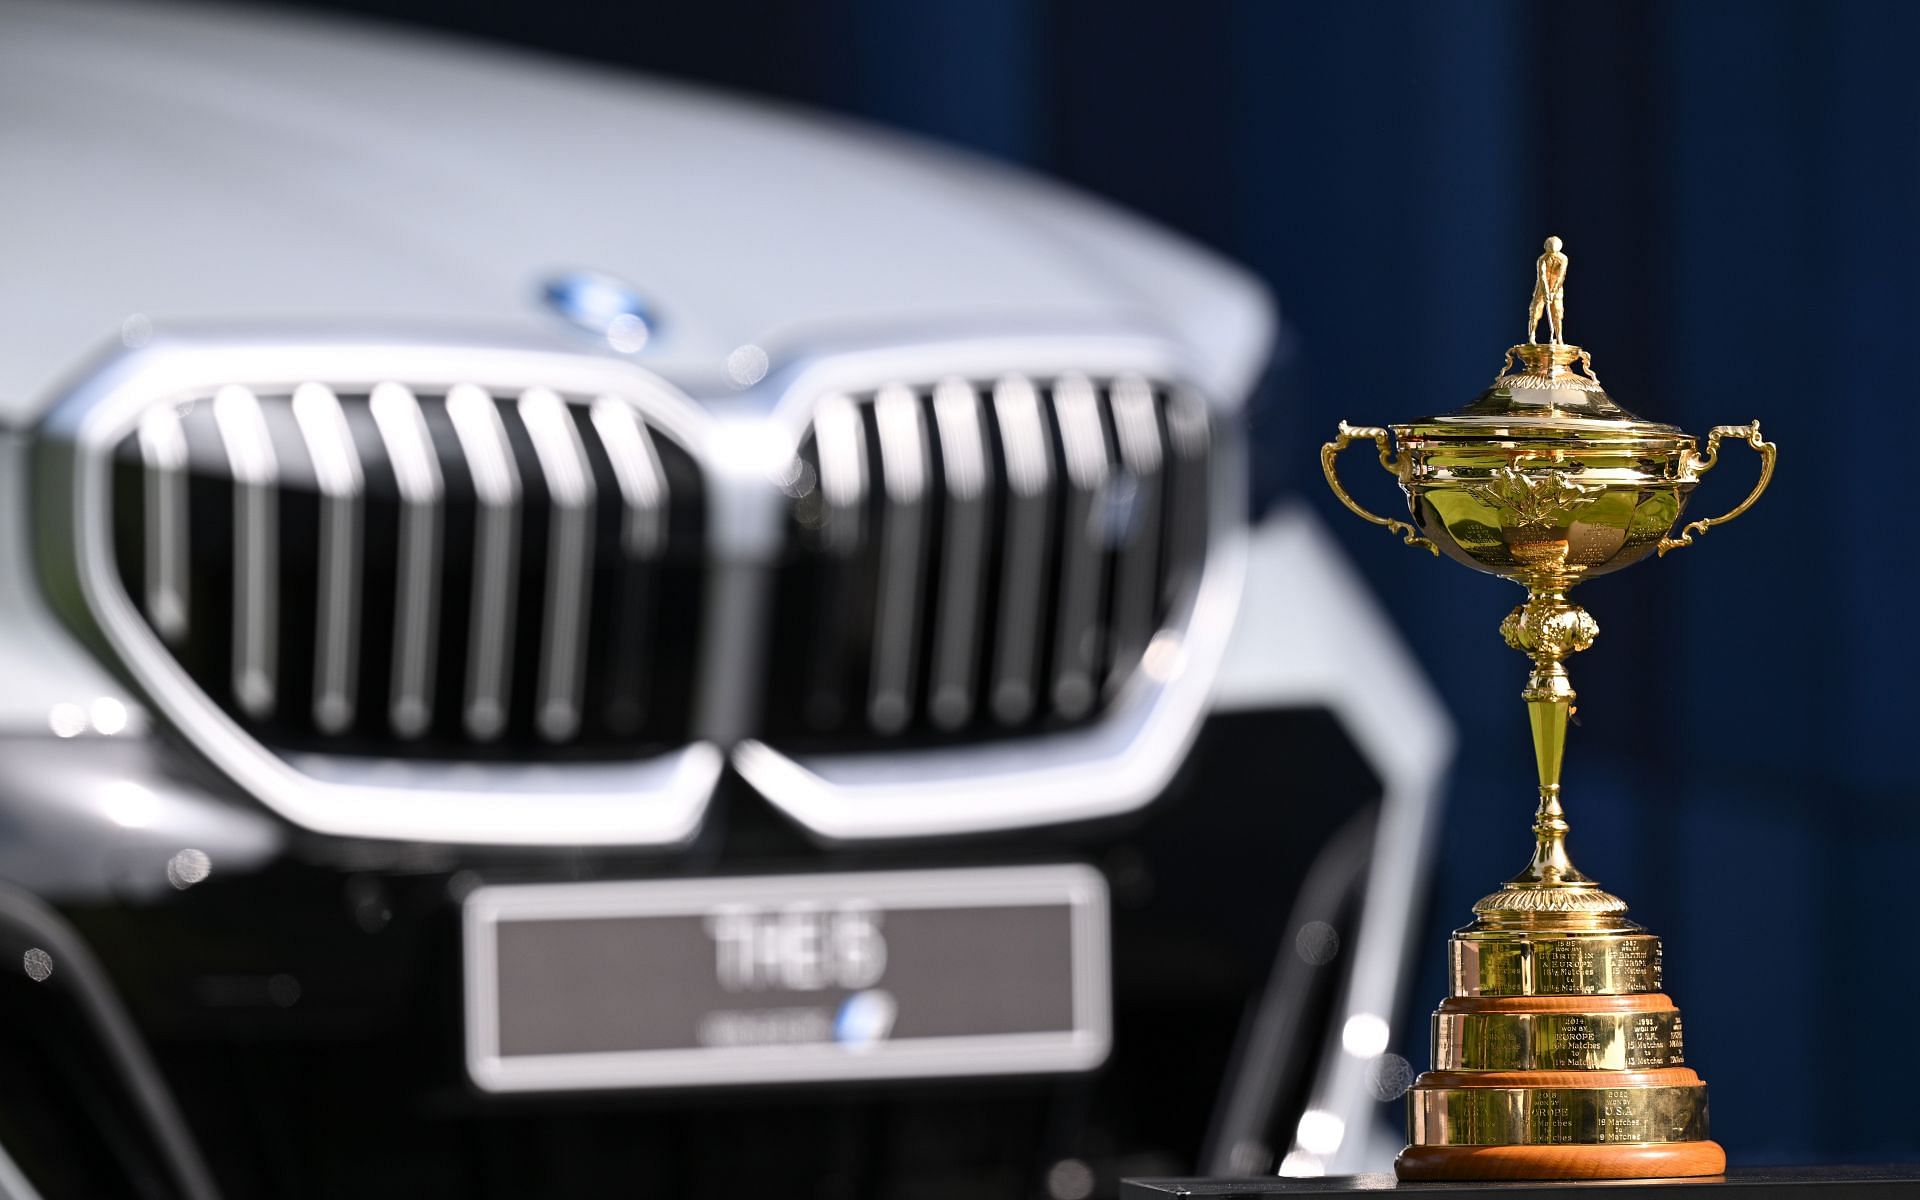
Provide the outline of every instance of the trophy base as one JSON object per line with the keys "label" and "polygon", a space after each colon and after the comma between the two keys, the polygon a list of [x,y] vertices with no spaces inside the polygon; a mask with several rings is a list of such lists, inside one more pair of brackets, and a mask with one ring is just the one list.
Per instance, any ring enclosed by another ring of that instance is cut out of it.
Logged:
{"label": "trophy base", "polygon": [[1709,1136],[1706,1086],[1685,1062],[1681,1013],[1660,989],[1663,957],[1660,940],[1619,913],[1570,909],[1509,910],[1483,907],[1472,925],[1455,932],[1449,943],[1450,994],[1433,1014],[1434,1070],[1422,1074],[1408,1091],[1408,1146],[1395,1163],[1399,1178],[1410,1181],[1574,1180],[1692,1177],[1722,1174],[1726,1154]]}
{"label": "trophy base", "polygon": [[1407,1146],[1396,1159],[1395,1173],[1401,1181],[1597,1180],[1710,1176],[1724,1173],[1727,1158],[1720,1144],[1709,1140],[1656,1144],[1574,1145]]}

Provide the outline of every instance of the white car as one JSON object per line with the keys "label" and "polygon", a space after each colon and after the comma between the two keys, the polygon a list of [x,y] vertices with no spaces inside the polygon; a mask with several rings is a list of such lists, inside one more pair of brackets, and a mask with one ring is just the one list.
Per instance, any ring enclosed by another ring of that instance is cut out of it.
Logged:
{"label": "white car", "polygon": [[0,1195],[718,1195],[803,1184],[819,1195],[1090,1195],[1126,1174],[1336,1168],[1395,1142],[1369,1089],[1391,1047],[1404,944],[1447,730],[1304,515],[1249,519],[1241,412],[1273,355],[1275,314],[1261,286],[1237,268],[1102,204],[1010,170],[884,134],[694,89],[345,23],[199,7],[0,2],[0,710],[0,931],[23,957],[0,1047]]}

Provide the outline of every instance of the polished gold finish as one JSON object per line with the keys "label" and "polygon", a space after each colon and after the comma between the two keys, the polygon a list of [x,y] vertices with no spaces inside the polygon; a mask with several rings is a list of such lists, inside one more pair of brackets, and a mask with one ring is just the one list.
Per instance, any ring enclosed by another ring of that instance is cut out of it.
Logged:
{"label": "polished gold finish", "polygon": [[[1529,343],[1509,347],[1495,387],[1510,390],[1561,390],[1598,392],[1602,390],[1589,352],[1579,347],[1560,344],[1544,345]],[[1518,374],[1511,373],[1516,356],[1526,369]],[[1584,374],[1574,372],[1571,368],[1577,362],[1583,368]]]}
{"label": "polished gold finish", "polygon": [[1323,473],[1335,495],[1348,509],[1369,522],[1385,527],[1391,532],[1405,534],[1404,541],[1406,545],[1424,548],[1436,555],[1440,552],[1433,542],[1419,536],[1413,527],[1405,522],[1378,516],[1357,503],[1339,481],[1335,462],[1337,455],[1355,440],[1370,440],[1375,443],[1381,466],[1391,473],[1398,473],[1399,468],[1389,452],[1387,430],[1376,427],[1354,427],[1342,420],[1338,427],[1336,440],[1322,447],[1321,454]]}
{"label": "polished gold finish", "polygon": [[1533,343],[1544,309],[1549,320],[1550,344],[1557,346],[1563,344],[1564,298],[1564,284],[1569,264],[1568,256],[1561,252],[1562,242],[1558,237],[1548,237],[1543,245],[1544,252],[1537,261],[1535,287],[1529,311],[1527,337],[1529,344]]}
{"label": "polished gold finish", "polygon": [[1761,464],[1758,479],[1753,489],[1741,503],[1722,516],[1694,521],[1685,526],[1677,537],[1663,537],[1657,547],[1658,556],[1663,556],[1671,550],[1693,544],[1693,534],[1705,532],[1709,528],[1732,520],[1747,511],[1769,484],[1775,466],[1776,450],[1774,444],[1762,440],[1758,421],[1742,426],[1718,426],[1709,431],[1706,454],[1698,458],[1694,465],[1695,475],[1704,473],[1717,463],[1719,446],[1724,437],[1738,437],[1761,454]]}
{"label": "polished gold finish", "polygon": [[1659,1011],[1589,1012],[1436,1012],[1432,1019],[1435,1069],[1441,1071],[1476,1070],[1647,1070],[1684,1064],[1683,1023],[1678,1009]]}
{"label": "polished gold finish", "polygon": [[1528,711],[1535,752],[1540,797],[1534,820],[1535,850],[1527,869],[1475,906],[1476,913],[1503,911],[1570,911],[1614,913],[1625,911],[1625,902],[1605,892],[1575,868],[1568,857],[1564,841],[1568,828],[1559,798],[1566,729],[1577,696],[1570,683],[1563,659],[1590,646],[1598,635],[1598,624],[1579,606],[1568,602],[1562,592],[1536,592],[1506,617],[1499,629],[1508,645],[1531,655],[1534,666],[1522,695]]}
{"label": "polished gold finish", "polygon": [[[1533,737],[1537,787],[1532,854],[1524,869],[1475,905],[1475,920],[1449,941],[1453,998],[1435,1016],[1436,1067],[1410,1093],[1412,1146],[1400,1165],[1404,1178],[1472,1178],[1476,1169],[1506,1177],[1565,1177],[1708,1170],[1725,1159],[1706,1137],[1704,1085],[1682,1066],[1681,1018],[1660,993],[1661,941],[1624,917],[1626,904],[1573,866],[1561,782],[1569,720],[1578,711],[1567,660],[1595,644],[1600,627],[1568,593],[1582,581],[1694,543],[1695,537],[1748,511],[1772,480],[1777,452],[1756,423],[1713,427],[1704,444],[1674,426],[1641,420],[1608,397],[1587,351],[1563,340],[1567,257],[1558,238],[1549,238],[1536,264],[1526,343],[1510,348],[1492,386],[1458,412],[1385,427],[1341,425],[1320,456],[1328,484],[1345,507],[1416,546],[1522,585],[1527,596],[1499,626],[1503,639],[1531,662],[1522,697]],[[1752,492],[1725,514],[1676,526],[1699,480],[1717,465],[1724,440],[1741,440],[1760,454]],[[1377,515],[1353,499],[1336,475],[1335,459],[1353,441],[1372,441],[1378,461],[1408,496],[1408,519]],[[1690,1151],[1635,1153],[1622,1146],[1688,1142]],[[1565,1145],[1605,1147],[1605,1154],[1569,1155]],[[1549,340],[1534,341],[1544,317]]]}
{"label": "polished gold finish", "polygon": [[1449,942],[1450,993],[1455,996],[1593,996],[1659,992],[1662,986],[1663,954],[1660,939],[1621,919],[1598,931],[1543,928],[1540,917],[1496,917],[1491,923],[1484,914],[1475,925],[1458,931]]}
{"label": "polished gold finish", "polygon": [[1707,1133],[1707,1098],[1703,1083],[1681,1086],[1649,1086],[1638,1084],[1600,1088],[1546,1087],[1472,1087],[1420,1089],[1413,1093],[1410,1122],[1411,1140],[1417,1145],[1534,1145],[1655,1143],[1701,1140]]}

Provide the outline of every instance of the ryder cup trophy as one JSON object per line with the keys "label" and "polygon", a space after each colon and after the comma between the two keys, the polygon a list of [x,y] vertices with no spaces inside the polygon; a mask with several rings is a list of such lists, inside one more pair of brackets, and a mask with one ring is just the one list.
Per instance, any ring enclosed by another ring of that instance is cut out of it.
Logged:
{"label": "ryder cup trophy", "polygon": [[[1513,347],[1493,387],[1459,412],[1386,428],[1340,425],[1337,439],[1321,449],[1325,477],[1345,507],[1416,546],[1523,585],[1529,594],[1501,623],[1500,634],[1533,662],[1523,692],[1540,780],[1531,863],[1474,908],[1475,920],[1449,939],[1450,994],[1433,1016],[1434,1064],[1409,1091],[1409,1144],[1395,1164],[1402,1180],[1456,1180],[1602,1178],[1710,1175],[1724,1170],[1725,1152],[1708,1137],[1706,1087],[1683,1060],[1681,1015],[1661,989],[1662,943],[1625,916],[1626,904],[1575,868],[1568,855],[1559,781],[1568,720],[1576,701],[1565,660],[1594,643],[1598,625],[1568,594],[1576,583],[1694,543],[1694,536],[1744,513],[1768,486],[1777,453],[1755,424],[1714,427],[1701,450],[1692,435],[1630,415],[1604,393],[1587,352],[1562,340],[1567,257],[1550,237],[1537,266],[1526,344]],[[1726,440],[1743,441],[1760,455],[1753,492],[1725,515],[1691,522],[1670,534],[1699,478],[1714,468]],[[1410,522],[1376,515],[1355,502],[1336,477],[1336,455],[1354,441],[1369,442],[1409,499]],[[1544,316],[1549,340],[1532,341]]]}

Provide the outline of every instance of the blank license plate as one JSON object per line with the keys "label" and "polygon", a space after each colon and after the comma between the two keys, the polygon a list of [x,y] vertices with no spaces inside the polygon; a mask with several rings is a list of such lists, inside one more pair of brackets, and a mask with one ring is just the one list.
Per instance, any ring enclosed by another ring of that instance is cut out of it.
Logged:
{"label": "blank license plate", "polygon": [[477,1086],[492,1091],[623,1088],[1084,1071],[1104,1061],[1110,1042],[1107,890],[1102,876],[1085,865],[484,887],[468,895],[464,908],[467,1067]]}

